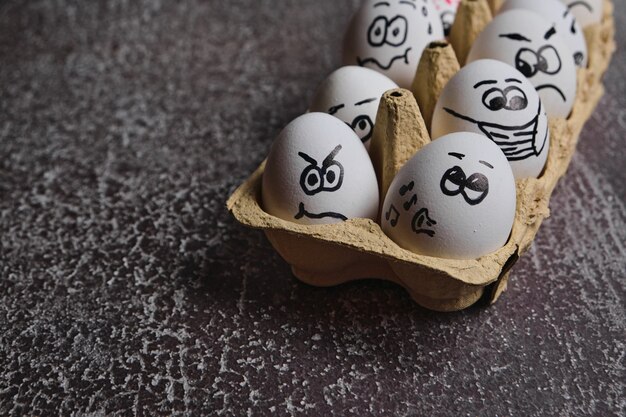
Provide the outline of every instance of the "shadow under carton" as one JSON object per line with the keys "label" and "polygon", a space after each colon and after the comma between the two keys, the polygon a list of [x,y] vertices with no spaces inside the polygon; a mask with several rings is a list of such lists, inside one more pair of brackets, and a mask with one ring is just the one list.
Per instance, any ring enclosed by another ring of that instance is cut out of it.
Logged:
{"label": "shadow under carton", "polygon": [[[601,80],[615,49],[614,36],[613,6],[610,0],[605,0],[605,14],[602,23],[586,29],[589,53],[589,67],[578,71],[578,91],[574,107],[568,119],[550,119],[551,145],[545,169],[540,178],[517,181],[517,204],[515,221],[508,242],[499,250],[474,260],[444,259],[420,255],[401,248],[385,235],[378,224],[368,219],[351,219],[342,223],[325,225],[302,225],[286,221],[266,213],[261,207],[261,185],[265,162],[232,194],[226,206],[242,224],[263,230],[276,251],[291,265],[294,275],[304,282],[317,286],[330,286],[361,278],[380,278],[395,282],[404,287],[418,304],[436,311],[455,311],[469,307],[483,297],[490,304],[496,301],[506,288],[510,269],[531,244],[544,218],[549,216],[549,199],[560,177],[564,175],[573,155],[580,132],[604,92]],[[371,156],[378,178],[382,203],[389,184],[402,165],[418,150],[430,141],[425,120],[429,125],[436,99],[447,81],[459,68],[452,45],[445,42],[434,42],[424,51],[412,90],[397,89],[386,92],[381,99],[371,146]],[[485,16],[460,15],[454,25],[466,25],[473,31],[481,31]],[[459,8],[460,13],[474,13],[475,7]],[[488,0],[463,0],[469,3],[484,2]],[[478,9],[490,12],[487,6]]]}

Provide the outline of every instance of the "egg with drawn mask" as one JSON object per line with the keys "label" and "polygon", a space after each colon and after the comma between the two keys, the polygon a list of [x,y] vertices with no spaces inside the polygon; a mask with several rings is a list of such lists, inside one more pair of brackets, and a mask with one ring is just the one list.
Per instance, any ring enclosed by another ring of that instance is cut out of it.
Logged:
{"label": "egg with drawn mask", "polygon": [[588,61],[586,40],[582,29],[576,20],[574,16],[563,3],[558,0],[507,0],[498,11],[501,13],[509,10],[520,9],[530,10],[540,14],[554,25],[556,33],[560,35],[572,52],[576,65],[580,67],[586,67]]}
{"label": "egg with drawn mask", "polygon": [[401,168],[388,189],[382,209],[381,225],[384,232],[401,247],[416,253],[435,257],[459,259],[475,259],[499,249],[507,242],[514,221],[516,202],[516,188],[511,168],[499,147],[483,135],[469,132],[458,132],[438,138],[422,148]]}
{"label": "egg with drawn mask", "polygon": [[593,24],[596,24],[601,22],[603,14],[603,6],[604,0],[561,0],[575,17],[578,22],[583,28]]}
{"label": "egg with drawn mask", "polygon": [[436,104],[431,125],[431,135],[434,139],[452,132],[469,131],[484,135],[497,144],[510,162],[515,178],[538,177],[542,171],[547,159],[550,142],[547,115],[537,92],[533,86],[519,71],[505,63],[489,59],[473,61],[461,69],[444,87]]}
{"label": "egg with drawn mask", "polygon": [[549,116],[566,118],[571,112],[576,95],[577,81],[576,65],[571,51],[556,30],[555,25],[537,13],[528,10],[516,9],[507,11],[496,16],[477,37],[468,55],[467,63],[482,59],[496,59],[513,66],[528,78],[538,92]]}
{"label": "egg with drawn mask", "polygon": [[440,16],[445,36],[448,36],[455,18],[456,12],[461,0],[432,0],[435,7]]}
{"label": "egg with drawn mask", "polygon": [[345,66],[334,71],[320,84],[314,96],[309,110],[315,112],[326,112],[338,118],[351,127],[360,138],[364,145],[369,149],[370,139],[372,135],[379,103],[383,92],[399,87],[386,76],[370,69],[356,66]]}
{"label": "egg with drawn mask", "polygon": [[358,65],[383,73],[403,88],[410,88],[423,50],[430,42],[444,38],[443,28],[439,16],[430,0],[365,0],[352,19],[344,38],[343,53],[343,65]]}
{"label": "egg with drawn mask", "polygon": [[274,141],[267,159],[262,179],[262,195],[263,207],[266,212],[285,220],[305,224],[315,224],[334,223],[357,217],[376,219],[379,203],[377,179],[371,161],[365,148],[354,131],[343,122],[332,116],[324,113],[312,112],[296,118],[285,127]]}

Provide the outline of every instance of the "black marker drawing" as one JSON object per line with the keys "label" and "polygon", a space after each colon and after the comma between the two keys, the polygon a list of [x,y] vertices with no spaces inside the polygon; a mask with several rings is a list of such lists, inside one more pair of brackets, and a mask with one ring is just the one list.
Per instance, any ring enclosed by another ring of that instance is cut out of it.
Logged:
{"label": "black marker drawing", "polygon": [[[537,51],[524,47],[519,50],[515,57],[515,68],[530,79],[538,73],[550,75],[554,75],[559,73],[562,67],[562,62],[557,50],[550,44],[541,46]],[[553,84],[543,84],[535,87],[537,91],[548,88],[553,90],[566,102],[566,97],[560,88]],[[513,33],[508,34],[500,34],[499,37],[507,38],[516,41],[532,42],[521,34]],[[557,32],[553,26],[544,34],[544,39],[548,39]]]}
{"label": "black marker drawing", "polygon": [[570,10],[574,7],[578,6],[582,6],[588,10],[591,14],[593,12],[593,8],[590,4],[585,1],[581,1],[583,0],[579,1],[576,1],[571,3],[567,6]]}
{"label": "black marker drawing", "polygon": [[417,211],[412,220],[412,230],[417,234],[426,234],[432,238],[435,234],[435,230],[429,229],[438,223],[429,216],[429,212],[427,208],[422,208]]}
{"label": "black marker drawing", "polygon": [[417,196],[415,193],[411,198],[411,199],[405,202],[404,201],[403,207],[405,211],[408,211],[411,207],[413,205],[417,204]]}
{"label": "black marker drawing", "polygon": [[455,17],[455,13],[452,11],[445,11],[440,14],[440,16],[444,30],[444,34],[446,37],[449,36],[452,25],[454,22]]}
{"label": "black marker drawing", "polygon": [[454,166],[446,171],[443,175],[440,182],[440,187],[443,193],[448,196],[454,196],[461,194],[465,201],[470,205],[476,205],[481,203],[488,194],[489,188],[489,182],[487,177],[480,173],[474,173],[468,177],[460,166]]}
{"label": "black marker drawing", "polygon": [[324,160],[319,168],[317,161],[308,155],[302,152],[297,154],[310,164],[303,171],[300,178],[300,185],[305,194],[310,195],[314,195],[320,192],[333,192],[339,189],[343,183],[344,169],[342,165],[333,159],[342,148],[342,145],[337,145],[328,155]]}
{"label": "black marker drawing", "polygon": [[339,219],[344,221],[348,218],[340,213],[332,212],[312,213],[305,210],[304,203],[301,202],[299,205],[299,209],[298,213],[294,217],[295,219],[299,219],[303,217],[306,217],[314,219],[319,219],[327,217]]}
{"label": "black marker drawing", "polygon": [[351,124],[348,124],[354,132],[360,137],[362,142],[364,143],[370,139],[372,135],[373,127],[373,123],[368,115],[360,115],[355,117]]}
{"label": "black marker drawing", "polygon": [[380,68],[384,70],[388,70],[393,65],[396,60],[402,59],[406,63],[404,64],[409,64],[408,53],[413,48],[409,47],[405,51],[402,55],[394,56],[387,65],[380,63],[376,58],[367,58],[363,59],[357,56],[357,62],[359,66],[364,66],[369,63],[372,63],[376,65]]}
{"label": "black marker drawing", "polygon": [[385,214],[385,219],[390,222],[391,226],[394,227],[397,225],[400,214],[393,204],[392,204],[389,209]]}
{"label": "black marker drawing", "polygon": [[[540,101],[534,117],[526,123],[519,125],[507,126],[497,123],[477,120],[446,107],[443,108],[450,115],[474,124],[489,138],[499,146],[509,161],[516,161],[540,155],[544,148],[548,137],[548,129],[546,128],[542,139],[538,136],[539,118],[542,113],[542,106]],[[486,91],[482,97],[482,102],[485,107],[494,112],[501,110],[518,111],[526,109],[528,102],[527,98],[523,91],[515,86],[509,86],[503,90],[492,88]],[[486,84],[492,84],[488,81],[475,84],[475,87]],[[513,78],[506,81],[519,82]]]}
{"label": "black marker drawing", "polygon": [[333,115],[342,108],[346,107],[345,106],[344,104],[340,104],[333,106],[329,108],[328,113],[328,114]]}
{"label": "black marker drawing", "polygon": [[384,16],[379,16],[374,19],[368,30],[368,43],[374,47],[379,47],[385,44],[395,47],[401,46],[406,41],[408,29],[408,21],[404,16],[398,15],[389,20]]}
{"label": "black marker drawing", "polygon": [[410,183],[401,186],[399,192],[401,196],[404,196],[407,192],[412,190],[414,187],[414,181],[411,181]]}

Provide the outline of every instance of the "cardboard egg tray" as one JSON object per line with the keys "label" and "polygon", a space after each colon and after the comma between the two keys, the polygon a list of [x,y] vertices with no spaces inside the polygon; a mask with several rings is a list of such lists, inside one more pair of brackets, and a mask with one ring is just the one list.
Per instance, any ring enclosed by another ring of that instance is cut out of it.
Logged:
{"label": "cardboard egg tray", "polygon": [[[517,180],[517,205],[515,221],[508,242],[499,250],[474,260],[444,259],[420,255],[401,248],[383,233],[378,223],[368,219],[351,219],[342,223],[325,225],[302,225],[280,219],[262,211],[261,186],[265,162],[232,194],[227,203],[228,208],[239,222],[250,227],[262,229],[275,249],[291,265],[294,275],[304,282],[317,286],[331,286],[362,278],[381,278],[403,285],[418,304],[436,311],[454,311],[466,308],[481,300],[489,304],[495,302],[506,288],[510,270],[517,260],[530,246],[544,218],[549,216],[549,200],[559,178],[564,175],[573,155],[580,132],[604,92],[601,80],[615,49],[614,36],[613,3],[605,0],[605,14],[601,23],[585,29],[589,54],[589,68],[579,69],[577,99],[568,119],[550,119],[551,145],[545,169],[538,179]],[[492,8],[499,6],[499,0],[462,0],[448,42],[434,42],[423,53],[411,91],[399,89],[386,92],[381,99],[370,151],[379,182],[381,203],[393,178],[403,164],[430,139],[427,128],[438,96],[448,80],[460,69],[458,57],[466,57],[472,42],[492,17]]]}

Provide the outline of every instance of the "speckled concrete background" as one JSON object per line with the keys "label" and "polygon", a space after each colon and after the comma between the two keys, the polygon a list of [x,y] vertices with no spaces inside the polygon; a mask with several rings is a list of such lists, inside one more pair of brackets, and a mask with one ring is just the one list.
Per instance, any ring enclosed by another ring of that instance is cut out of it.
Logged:
{"label": "speckled concrete background", "polygon": [[[316,84],[338,64],[341,33],[358,1],[251,0],[247,1],[2,1],[0,7],[0,415],[350,415],[625,416],[625,374],[626,176],[626,60],[619,50],[605,81],[610,89],[584,131],[577,155],[552,200],[552,217],[544,223],[534,247],[516,266],[510,289],[494,307],[438,315],[416,306],[399,286],[371,280],[328,289],[312,288],[297,281],[260,232],[240,227],[225,210],[225,198],[261,162],[278,130],[305,108]],[[620,45],[626,38],[626,6],[616,0]]]}

